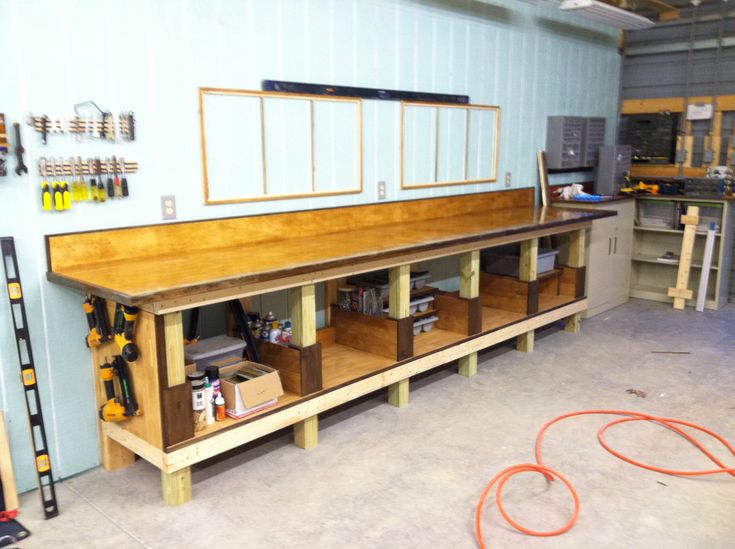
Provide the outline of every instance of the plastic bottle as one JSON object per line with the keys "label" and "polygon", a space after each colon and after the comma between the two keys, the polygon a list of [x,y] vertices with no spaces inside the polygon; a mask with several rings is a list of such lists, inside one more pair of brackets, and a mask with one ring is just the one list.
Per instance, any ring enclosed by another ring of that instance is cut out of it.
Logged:
{"label": "plastic bottle", "polygon": [[207,381],[204,385],[204,395],[206,414],[206,424],[209,425],[213,424],[215,421],[214,398],[214,391],[212,385]]}
{"label": "plastic bottle", "polygon": [[269,333],[269,340],[271,343],[278,344],[280,340],[282,330],[281,330],[277,321],[272,322],[272,327]]}
{"label": "plastic bottle", "polygon": [[205,409],[205,398],[204,383],[198,380],[191,382],[192,390],[192,409],[195,411],[200,411]]}
{"label": "plastic bottle", "polygon": [[216,413],[216,420],[221,421],[225,420],[226,416],[225,411],[225,401],[221,394],[222,393],[218,393],[214,400]]}

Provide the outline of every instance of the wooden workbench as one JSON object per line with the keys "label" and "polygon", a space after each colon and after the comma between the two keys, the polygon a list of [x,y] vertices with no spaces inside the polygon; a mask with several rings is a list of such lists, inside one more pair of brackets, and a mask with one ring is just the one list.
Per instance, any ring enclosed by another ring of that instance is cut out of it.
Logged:
{"label": "wooden workbench", "polygon": [[[101,423],[103,467],[113,470],[129,464],[137,454],[162,470],[164,499],[173,506],[191,498],[190,466],[271,432],[294,424],[295,443],[307,449],[317,443],[317,414],[387,386],[390,404],[407,405],[410,376],[458,359],[460,373],[469,377],[477,371],[477,351],[511,338],[518,338],[518,350],[532,351],[534,329],[564,319],[568,330],[579,330],[579,313],[584,310],[584,232],[594,219],[615,213],[535,208],[533,188],[419,200],[47,236],[48,280],[141,309],[136,336],[142,357],[130,366],[142,415],[120,423]],[[184,374],[182,309],[288,288],[294,333],[290,347],[264,354],[263,362],[279,369],[286,391],[275,407],[243,419],[218,422],[195,434],[191,420],[191,393]],[[455,255],[460,267],[460,292],[439,292],[435,303],[441,314],[436,329],[414,336],[409,311],[410,264]],[[391,293],[389,318],[377,319],[332,308],[339,282],[348,275],[389,268]],[[480,249],[510,242],[521,242],[520,276],[513,279],[480,274]],[[571,242],[568,263],[539,278],[536,272],[538,237],[567,233]],[[327,326],[317,331],[315,283],[325,282]],[[92,352],[95,370],[116,349],[103,347]],[[98,399],[104,399],[103,388],[98,383]]]}

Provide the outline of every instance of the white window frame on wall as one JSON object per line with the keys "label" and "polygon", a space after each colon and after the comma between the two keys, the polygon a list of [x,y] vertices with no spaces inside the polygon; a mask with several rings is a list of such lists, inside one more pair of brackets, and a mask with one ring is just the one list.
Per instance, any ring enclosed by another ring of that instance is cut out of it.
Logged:
{"label": "white window frame on wall", "polygon": [[[501,110],[499,106],[491,105],[438,103],[413,101],[401,101],[401,149],[400,154],[401,190],[457,185],[497,182],[500,133],[500,122]],[[407,183],[405,164],[407,155],[406,138],[407,130],[406,125],[407,110],[411,107],[432,108],[436,109],[434,167],[434,181],[415,183]],[[439,169],[440,149],[440,109],[460,109],[466,112],[464,152],[464,179],[448,181],[437,181]],[[495,111],[495,124],[492,147],[492,174],[488,177],[473,179],[467,179],[469,157],[470,115],[471,111]]]}
{"label": "white window frame on wall", "polygon": [[[205,205],[215,205],[262,201],[318,197],[361,193],[363,189],[362,172],[363,157],[362,126],[362,98],[335,96],[327,96],[254,90],[247,90],[207,87],[199,87],[200,124],[202,155],[204,200]],[[260,136],[262,160],[262,193],[246,193],[241,196],[233,196],[222,198],[212,198],[210,190],[210,177],[208,171],[208,163],[206,129],[205,97],[209,95],[239,96],[259,99],[260,115]],[[267,128],[264,103],[266,99],[280,99],[288,100],[309,100],[310,136],[309,144],[311,167],[311,192],[268,194],[268,172],[266,144],[266,134]],[[318,145],[315,141],[314,102],[335,103],[353,103],[356,107],[356,167],[355,180],[352,185],[332,190],[317,191],[316,176],[317,171],[315,150]]]}

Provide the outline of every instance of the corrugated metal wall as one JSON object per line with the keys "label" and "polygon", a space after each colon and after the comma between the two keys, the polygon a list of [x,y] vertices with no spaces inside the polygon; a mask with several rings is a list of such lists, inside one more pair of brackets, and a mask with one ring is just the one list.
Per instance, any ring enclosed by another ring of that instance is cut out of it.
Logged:
{"label": "corrugated metal wall", "polygon": [[[622,77],[622,98],[627,99],[686,96],[688,47],[690,36],[692,10],[682,10],[682,21],[656,25],[653,29],[626,33],[626,49]],[[690,95],[712,95],[714,86],[717,51],[715,46],[718,37],[721,14],[725,14],[724,24],[722,28],[723,46],[720,53],[720,73],[719,94],[735,94],[735,6],[730,2],[702,6],[698,11],[694,40],[695,48],[689,86]],[[695,151],[701,150],[702,139],[708,130],[708,122],[696,122],[694,126]],[[735,113],[727,113],[723,118],[723,134],[732,135],[735,127]],[[735,301],[735,265],[731,272],[730,301]],[[701,151],[693,159],[695,166],[701,159]]]}
{"label": "corrugated metal wall", "polygon": [[[16,236],[30,317],[30,325],[56,474],[68,476],[99,464],[92,370],[83,337],[87,329],[81,307],[82,294],[47,282],[43,234],[160,222],[160,195],[176,194],[179,221],[372,202],[377,199],[377,181],[385,181],[389,201],[503,188],[504,172],[512,172],[514,188],[537,185],[535,151],[544,146],[546,116],[570,114],[608,117],[608,142],[614,134],[619,92],[620,64],[615,30],[560,12],[555,5],[502,0],[198,0],[2,0],[0,8],[0,51],[3,55],[0,108],[12,123],[28,113],[73,116],[73,104],[91,99],[115,112],[125,109],[136,111],[139,138],[133,144],[77,143],[71,136],[51,136],[47,147],[25,126],[29,166],[35,166],[39,156],[119,156],[140,161],[140,173],[130,177],[131,198],[101,206],[81,205],[61,215],[40,211],[36,169],[29,176],[0,179],[0,234]],[[204,207],[203,201],[197,89],[201,86],[259,89],[263,78],[466,94],[476,103],[502,106],[499,183],[401,191],[399,180],[400,106],[394,102],[365,101],[364,110],[364,193],[357,195]],[[27,490],[35,485],[25,414],[5,290],[0,295],[0,408],[6,409],[20,489]],[[261,305],[277,310],[280,304],[265,295]]]}

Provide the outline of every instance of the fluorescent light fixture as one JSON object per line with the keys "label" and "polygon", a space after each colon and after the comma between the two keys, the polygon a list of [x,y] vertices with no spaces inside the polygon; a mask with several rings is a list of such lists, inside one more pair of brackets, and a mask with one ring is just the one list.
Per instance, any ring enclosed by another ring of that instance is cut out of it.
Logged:
{"label": "fluorescent light fixture", "polygon": [[560,6],[560,10],[575,12],[584,17],[609,25],[626,30],[638,30],[648,28],[654,25],[654,21],[631,12],[597,0],[563,0]]}

